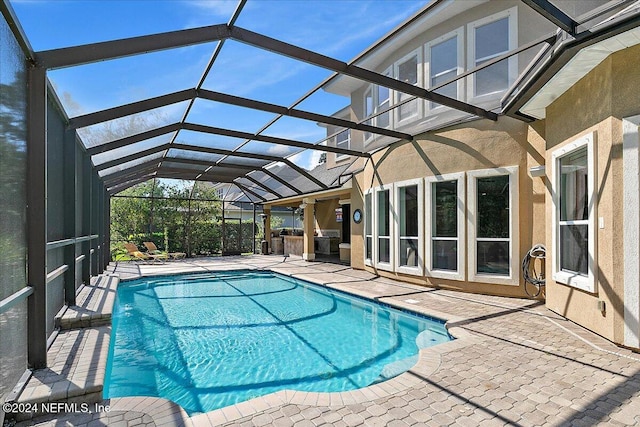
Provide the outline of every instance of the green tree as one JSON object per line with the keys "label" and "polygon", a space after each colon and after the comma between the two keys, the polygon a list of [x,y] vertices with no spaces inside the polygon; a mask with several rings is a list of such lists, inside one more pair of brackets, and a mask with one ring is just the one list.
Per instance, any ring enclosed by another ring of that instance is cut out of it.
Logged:
{"label": "green tree", "polygon": [[217,193],[213,186],[203,183],[195,182],[192,190],[191,197],[191,202],[189,206],[189,217],[187,231],[187,240],[191,248],[194,253],[208,253],[221,251],[221,225],[220,221],[222,209],[222,203],[218,201]]}
{"label": "green tree", "polygon": [[[111,198],[111,239],[113,243],[119,243],[133,240],[138,245],[140,237],[153,233],[154,229],[150,226],[153,224],[154,212],[158,210],[158,205],[162,204],[162,200],[155,200],[151,197],[164,197],[164,189],[163,184],[149,180],[125,190],[116,197]],[[164,225],[160,219],[160,227]]]}

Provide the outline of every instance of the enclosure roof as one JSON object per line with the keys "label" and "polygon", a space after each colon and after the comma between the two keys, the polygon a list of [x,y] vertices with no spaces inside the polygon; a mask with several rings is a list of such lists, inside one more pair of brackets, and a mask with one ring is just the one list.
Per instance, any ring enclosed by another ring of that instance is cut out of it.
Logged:
{"label": "enclosure roof", "polygon": [[[230,7],[228,2],[200,2],[180,1],[180,13],[189,19],[182,22],[176,12],[161,14],[164,19],[148,23],[144,14],[137,13],[135,21],[126,9],[137,2],[105,3],[104,14],[117,13],[124,25],[82,27],[83,21],[100,18],[80,13],[83,2],[52,2],[62,13],[45,20],[53,35],[30,41],[20,36],[23,49],[34,66],[46,69],[54,91],[68,119],[68,129],[75,130],[110,195],[147,180],[159,178],[205,181],[233,186],[233,200],[266,203],[341,187],[373,152],[401,140],[410,141],[418,134],[452,123],[430,125],[428,119],[416,129],[372,126],[374,115],[355,121],[348,86],[372,84],[403,94],[403,101],[391,104],[386,111],[393,111],[413,98],[424,99],[459,111],[464,120],[481,119],[496,120],[503,111],[447,96],[441,89],[488,67],[531,49],[546,48],[548,53],[568,39],[584,40],[592,27],[622,10],[630,1],[608,1],[597,16],[584,20],[566,11],[566,0],[520,0],[558,28],[556,32],[485,62],[428,90],[375,71],[383,59],[417,34],[471,7],[482,7],[485,0],[461,1],[450,0],[383,2],[295,2],[241,0]],[[18,34],[22,33],[16,16],[28,22],[27,36],[35,35],[42,22],[35,19],[36,3],[16,2],[17,15],[6,0],[1,0],[2,12]],[[347,129],[351,132],[378,135],[384,144],[360,149],[336,144],[338,134]],[[526,76],[519,80],[504,105],[511,112],[527,86]],[[143,2],[150,17],[154,10],[171,6],[173,2]],[[344,159],[337,168],[319,160],[331,152]],[[194,7],[207,8],[207,14],[195,12]],[[75,12],[76,21],[64,21]],[[80,42],[66,39],[75,34]],[[529,69],[534,81],[539,74]],[[103,3],[85,2],[94,6]]]}

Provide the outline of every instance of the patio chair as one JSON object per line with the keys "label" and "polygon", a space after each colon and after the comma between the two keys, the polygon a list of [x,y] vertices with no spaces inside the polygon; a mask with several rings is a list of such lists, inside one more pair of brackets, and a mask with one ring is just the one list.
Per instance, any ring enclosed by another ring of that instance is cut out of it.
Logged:
{"label": "patio chair", "polygon": [[135,244],[131,243],[124,243],[125,248],[130,256],[137,261],[154,261],[160,260],[167,259],[167,256],[152,254],[141,252]]}
{"label": "patio chair", "polygon": [[160,251],[155,244],[156,243],[150,242],[143,242],[148,251],[149,254],[162,255],[168,256],[168,258],[175,259],[181,259],[186,257],[186,253],[181,252],[177,252],[167,253],[163,251]]}

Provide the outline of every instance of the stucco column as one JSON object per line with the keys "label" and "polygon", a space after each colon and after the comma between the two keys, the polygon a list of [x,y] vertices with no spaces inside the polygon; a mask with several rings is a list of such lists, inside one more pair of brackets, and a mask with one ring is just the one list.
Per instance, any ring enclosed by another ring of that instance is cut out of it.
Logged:
{"label": "stucco column", "polygon": [[314,237],[314,224],[315,226],[314,209],[315,199],[311,198],[306,198],[303,200],[304,210],[304,219],[303,224],[304,228],[303,233],[303,259],[309,261],[315,260]]}
{"label": "stucco column", "polygon": [[264,239],[267,241],[268,253],[270,253],[272,248],[271,247],[271,229],[270,225],[271,217],[271,209],[269,208],[264,208],[262,212],[266,215],[265,219],[264,230]]}

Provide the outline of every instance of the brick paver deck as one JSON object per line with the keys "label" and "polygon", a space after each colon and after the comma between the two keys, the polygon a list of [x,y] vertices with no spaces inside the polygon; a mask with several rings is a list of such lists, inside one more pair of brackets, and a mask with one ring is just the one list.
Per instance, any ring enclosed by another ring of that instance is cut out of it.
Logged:
{"label": "brick paver deck", "polygon": [[[41,426],[78,425],[135,426],[139,425],[248,426],[403,426],[407,425],[430,426],[539,426],[640,425],[640,355],[620,348],[547,310],[542,303],[530,300],[501,298],[425,288],[382,278],[343,266],[271,256],[254,256],[178,261],[154,265],[121,264],[110,268],[124,279],[144,275],[246,268],[265,268],[402,307],[448,319],[448,328],[458,340],[422,351],[418,365],[401,376],[376,386],[345,393],[307,393],[284,391],[190,418],[176,404],[155,398],[123,398],[100,402],[112,410],[85,414],[60,414],[34,420]],[[85,328],[83,333],[88,334],[100,328]]]}

